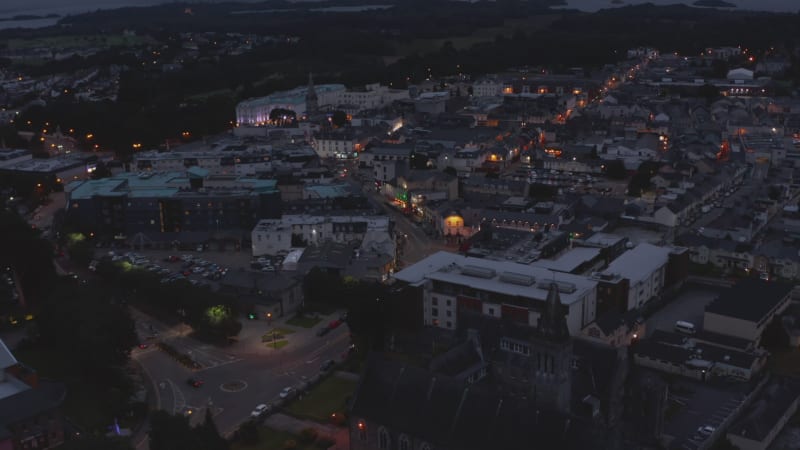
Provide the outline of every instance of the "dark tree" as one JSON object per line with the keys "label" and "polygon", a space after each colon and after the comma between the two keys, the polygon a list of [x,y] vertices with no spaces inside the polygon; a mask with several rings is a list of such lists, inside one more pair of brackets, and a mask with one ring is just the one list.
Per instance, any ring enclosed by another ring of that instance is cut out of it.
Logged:
{"label": "dark tree", "polygon": [[182,450],[190,448],[194,448],[197,439],[189,425],[188,419],[184,417],[171,415],[163,411],[159,410],[152,413],[150,417],[150,421],[149,446],[150,450]]}
{"label": "dark tree", "polygon": [[197,427],[197,434],[202,443],[202,448],[206,450],[228,450],[229,446],[228,441],[221,436],[213,420],[213,417],[210,408],[206,408],[204,423]]}
{"label": "dark tree", "polygon": [[454,167],[450,166],[443,169],[443,172],[449,174],[453,176],[457,176],[457,171]]}
{"label": "dark tree", "polygon": [[789,347],[789,340],[790,338],[783,325],[780,317],[775,317],[764,330],[762,335],[761,344],[768,350],[772,351],[786,349]]}
{"label": "dark tree", "polygon": [[102,436],[88,436],[77,439],[65,441],[62,445],[58,447],[61,450],[132,450],[132,447],[127,439]]}
{"label": "dark tree", "polygon": [[341,110],[337,110],[332,113],[331,122],[333,126],[337,128],[341,128],[347,126],[349,122],[347,113]]}
{"label": "dark tree", "polygon": [[605,165],[605,173],[608,177],[613,179],[620,180],[627,178],[627,171],[624,164],[621,160],[614,160],[608,161]]}
{"label": "dark tree", "polygon": [[23,297],[20,302],[23,307],[31,305],[43,300],[49,293],[49,291],[56,279],[56,274],[53,262],[53,248],[49,242],[41,238],[39,232],[31,228],[24,220],[14,213],[7,210],[0,210],[0,249],[0,267],[10,267],[22,289]]}
{"label": "dark tree", "polygon": [[111,171],[103,161],[98,161],[95,170],[92,172],[91,177],[93,179],[101,179],[111,177],[112,175]]}
{"label": "dark tree", "polygon": [[[68,277],[61,281],[44,304],[36,319],[41,346],[57,354],[64,355],[71,355],[72,367],[92,379],[102,381],[105,375],[125,365],[129,359],[130,351],[138,341],[134,328],[134,323],[126,308],[118,303],[114,303],[107,293],[95,286],[80,284]],[[84,351],[76,352],[77,347]]]}
{"label": "dark tree", "polygon": [[249,420],[242,424],[239,429],[239,438],[241,442],[247,445],[253,445],[257,443],[259,438],[258,435],[258,426],[253,420]]}

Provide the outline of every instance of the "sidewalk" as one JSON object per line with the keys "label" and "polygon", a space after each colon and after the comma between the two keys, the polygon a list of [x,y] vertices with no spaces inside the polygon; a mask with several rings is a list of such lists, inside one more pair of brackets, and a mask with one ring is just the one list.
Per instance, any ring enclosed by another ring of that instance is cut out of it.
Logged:
{"label": "sidewalk", "polygon": [[264,421],[264,425],[274,429],[291,433],[297,435],[301,433],[303,429],[312,428],[316,430],[321,437],[327,437],[335,441],[335,444],[329,448],[339,450],[345,450],[349,449],[349,430],[345,427],[338,427],[331,425],[322,424],[312,421],[298,419],[282,413],[277,413],[270,416]]}

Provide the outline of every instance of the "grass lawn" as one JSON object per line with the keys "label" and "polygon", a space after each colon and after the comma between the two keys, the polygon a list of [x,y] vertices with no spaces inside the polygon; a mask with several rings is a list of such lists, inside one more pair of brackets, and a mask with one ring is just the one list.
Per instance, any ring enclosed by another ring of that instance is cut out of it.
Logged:
{"label": "grass lawn", "polygon": [[323,320],[320,318],[316,318],[305,316],[299,316],[297,315],[287,321],[286,324],[288,325],[305,328],[312,328]]}
{"label": "grass lawn", "polygon": [[269,348],[276,349],[280,349],[284,347],[288,344],[288,340],[277,340],[279,341],[271,342],[273,341],[268,341],[264,342],[264,345]]}
{"label": "grass lawn", "polygon": [[288,329],[284,328],[276,328],[265,332],[262,336],[262,342],[270,342],[274,339],[279,340],[283,340],[286,336],[295,332],[295,330]]}
{"label": "grass lawn", "polygon": [[278,450],[287,449],[286,441],[295,440],[296,446],[291,448],[298,450],[319,450],[312,444],[304,445],[297,436],[287,432],[281,431],[266,427],[259,427],[258,431],[259,437],[259,443],[252,445],[245,445],[237,442],[231,446],[231,450]]}
{"label": "grass lawn", "polygon": [[330,414],[334,412],[340,412],[345,410],[347,398],[353,394],[357,386],[357,381],[342,378],[332,375],[327,378],[312,389],[300,399],[291,402],[286,410],[289,413],[297,417],[310,419],[325,423],[330,422]]}

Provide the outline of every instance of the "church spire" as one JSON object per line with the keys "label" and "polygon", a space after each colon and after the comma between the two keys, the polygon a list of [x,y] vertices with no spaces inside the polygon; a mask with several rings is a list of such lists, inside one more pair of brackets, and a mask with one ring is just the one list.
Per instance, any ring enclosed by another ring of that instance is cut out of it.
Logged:
{"label": "church spire", "polygon": [[538,322],[538,333],[543,337],[555,340],[561,340],[569,337],[569,333],[565,317],[566,313],[565,308],[561,302],[558,285],[554,280],[550,285],[545,307],[540,316]]}
{"label": "church spire", "polygon": [[306,116],[310,117],[311,116],[317,114],[318,110],[318,99],[316,91],[314,85],[313,80],[313,76],[311,72],[309,72],[308,83],[306,94]]}

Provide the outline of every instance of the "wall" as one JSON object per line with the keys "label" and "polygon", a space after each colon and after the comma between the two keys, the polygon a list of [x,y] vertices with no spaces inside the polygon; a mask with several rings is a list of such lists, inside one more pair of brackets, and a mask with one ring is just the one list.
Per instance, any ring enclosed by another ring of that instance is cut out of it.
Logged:
{"label": "wall", "polygon": [[705,312],[704,316],[703,329],[709,331],[725,335],[738,337],[749,340],[754,341],[758,339],[760,335],[760,331],[754,322],[744,320],[709,312]]}

